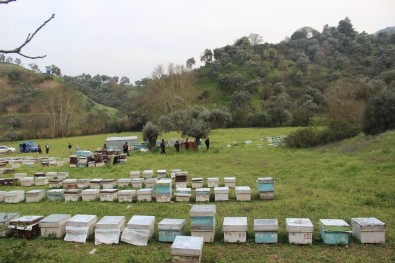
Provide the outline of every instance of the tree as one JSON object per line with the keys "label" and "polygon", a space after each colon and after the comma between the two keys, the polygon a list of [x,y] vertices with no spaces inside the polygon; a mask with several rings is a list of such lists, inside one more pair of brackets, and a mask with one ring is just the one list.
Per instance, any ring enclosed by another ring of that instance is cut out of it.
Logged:
{"label": "tree", "polygon": [[210,114],[210,123],[211,128],[225,128],[228,124],[232,123],[233,120],[231,115],[226,108],[216,108],[212,110]]}
{"label": "tree", "polygon": [[190,69],[188,70],[192,69],[192,68],[196,63],[194,58],[192,58],[194,57],[190,58],[186,61],[186,65],[187,69]]}
{"label": "tree", "polygon": [[150,121],[148,121],[145,125],[142,132],[143,134],[143,139],[144,141],[148,141],[148,146],[149,150],[151,150],[156,146],[156,142],[158,137],[160,133],[160,131],[159,127]]}
{"label": "tree", "polygon": [[17,65],[22,65],[22,63],[21,59],[17,58],[15,58],[14,63]]}
{"label": "tree", "polygon": [[[31,59],[35,59],[42,58],[46,57],[46,55],[40,56],[29,56],[22,53],[22,49],[26,46],[43,27],[55,17],[55,14],[51,14],[53,15],[40,26],[36,29],[34,33],[29,33],[27,37],[23,43],[19,46],[11,50],[0,50],[0,53],[9,54],[18,54],[21,56]],[[17,0],[7,0],[5,1],[0,1],[0,4],[8,4],[8,3],[16,1]]]}
{"label": "tree", "polygon": [[245,91],[237,91],[239,92],[234,92],[231,97],[231,103],[230,108],[233,120],[233,125],[244,126],[244,127],[248,125],[247,117],[252,111],[252,107],[251,103],[252,99],[252,95],[249,92]]}
{"label": "tree", "polygon": [[[196,106],[188,109],[185,114],[184,124],[181,128],[182,136],[190,136],[195,138],[195,143],[199,141],[202,138],[207,138],[211,130],[210,125],[210,113],[205,107]],[[199,150],[196,143],[195,146],[195,151]]]}
{"label": "tree", "polygon": [[292,116],[289,111],[290,105],[290,99],[287,93],[282,93],[276,96],[271,96],[267,102],[265,104],[265,108],[269,114],[272,122],[274,126],[275,125],[281,126],[284,124],[288,122],[292,119]]}
{"label": "tree", "polygon": [[60,68],[59,68],[56,66],[52,64],[52,65],[44,67],[46,68],[46,70],[47,74],[51,74],[59,77],[61,76],[61,72]]}
{"label": "tree", "polygon": [[213,58],[213,54],[211,50],[209,49],[205,49],[204,53],[201,56],[200,60],[206,64],[204,65],[207,65],[211,63],[212,63]]}
{"label": "tree", "polygon": [[174,126],[170,117],[166,115],[161,115],[158,120],[158,123],[161,131],[166,132],[168,132],[174,129]]}
{"label": "tree", "polygon": [[381,133],[385,131],[395,129],[395,88],[387,90],[381,94],[369,100],[365,108],[363,118],[363,131],[367,134],[371,134],[373,135]]}
{"label": "tree", "polygon": [[38,65],[35,63],[31,63],[28,65],[34,72],[38,73],[41,72]]}
{"label": "tree", "polygon": [[263,40],[262,36],[258,35],[260,34],[250,33],[249,38],[249,40],[252,46],[255,46],[262,43],[263,41]]}
{"label": "tree", "polygon": [[63,86],[63,87],[49,91],[48,96],[43,104],[43,109],[46,114],[49,124],[51,130],[52,136],[57,137],[63,137],[68,135],[72,126],[78,121],[79,101],[78,95],[76,94],[75,90],[67,86]]}
{"label": "tree", "polygon": [[122,78],[121,76],[120,83],[121,84],[125,85],[130,84],[130,82],[129,78],[128,78],[125,76],[123,76]]}
{"label": "tree", "polygon": [[338,31],[346,36],[351,37],[355,37],[356,33],[356,32],[354,29],[350,19],[347,17],[343,20],[339,21],[337,28]]}

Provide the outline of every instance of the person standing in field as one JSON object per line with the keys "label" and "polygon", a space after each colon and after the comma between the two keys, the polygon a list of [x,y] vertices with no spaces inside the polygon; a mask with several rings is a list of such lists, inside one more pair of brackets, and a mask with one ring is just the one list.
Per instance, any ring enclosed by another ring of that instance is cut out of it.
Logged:
{"label": "person standing in field", "polygon": [[208,136],[205,141],[206,149],[208,152],[210,145],[210,141]]}
{"label": "person standing in field", "polygon": [[165,143],[163,138],[160,144],[161,151],[160,154],[166,154],[165,149]]}
{"label": "person standing in field", "polygon": [[125,144],[123,144],[123,153],[128,155],[126,156],[129,156],[129,147],[128,142],[125,142]]}
{"label": "person standing in field", "polygon": [[189,146],[188,137],[185,142],[185,149],[188,150],[189,150]]}
{"label": "person standing in field", "polygon": [[45,146],[46,154],[50,153],[49,152],[49,145],[47,142]]}
{"label": "person standing in field", "polygon": [[40,144],[37,145],[38,149],[38,153],[41,154],[42,154],[42,149]]}
{"label": "person standing in field", "polygon": [[177,140],[174,145],[176,152],[179,152],[180,145],[178,140]]}
{"label": "person standing in field", "polygon": [[72,146],[70,142],[69,141],[68,147],[69,153],[71,156],[72,152]]}

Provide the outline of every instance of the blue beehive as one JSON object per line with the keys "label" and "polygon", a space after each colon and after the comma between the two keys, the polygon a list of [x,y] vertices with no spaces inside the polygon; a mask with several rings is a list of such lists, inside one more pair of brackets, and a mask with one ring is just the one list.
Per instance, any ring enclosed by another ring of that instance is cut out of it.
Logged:
{"label": "blue beehive", "polygon": [[255,242],[256,243],[277,243],[278,241],[278,220],[276,219],[255,219],[254,222]]}
{"label": "blue beehive", "polygon": [[164,242],[173,242],[177,236],[181,235],[182,236],[184,235],[184,231],[186,223],[186,219],[163,219],[158,225],[159,237],[159,241]]}
{"label": "blue beehive", "polygon": [[321,238],[325,244],[336,245],[347,245],[348,243],[348,237],[350,232],[350,226],[344,220],[340,219],[320,219],[319,221]]}
{"label": "blue beehive", "polygon": [[169,178],[161,178],[160,180],[156,182],[156,201],[159,202],[169,202],[171,201],[172,193],[172,180]]}
{"label": "blue beehive", "polygon": [[191,220],[191,224],[190,228],[192,236],[197,236],[204,237],[204,242],[213,242],[214,240],[216,222],[215,218],[216,210],[216,205],[193,205],[190,211]]}
{"label": "blue beehive", "polygon": [[267,177],[263,178],[258,178],[258,184],[259,192],[273,192],[274,190],[274,181],[272,177]]}

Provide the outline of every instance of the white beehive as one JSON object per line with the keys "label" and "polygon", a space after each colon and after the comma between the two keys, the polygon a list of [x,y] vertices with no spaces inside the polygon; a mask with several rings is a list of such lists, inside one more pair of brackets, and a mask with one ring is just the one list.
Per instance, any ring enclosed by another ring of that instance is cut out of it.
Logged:
{"label": "white beehive", "polygon": [[140,201],[148,201],[148,202],[152,201],[152,197],[153,189],[151,188],[145,188],[137,190],[137,200]]}
{"label": "white beehive", "polygon": [[37,186],[41,186],[48,185],[48,178],[44,177],[36,177],[35,180],[35,185]]}
{"label": "white beehive", "polygon": [[143,172],[143,176],[145,179],[150,178],[154,177],[153,176],[153,170],[144,170]]}
{"label": "white beehive", "polygon": [[114,179],[104,179],[103,181],[102,179],[101,185],[102,183],[102,188],[105,189],[113,189],[116,185],[116,180]]}
{"label": "white beehive", "polygon": [[236,200],[239,201],[251,201],[251,188],[248,186],[236,186],[235,188],[236,196]]}
{"label": "white beehive", "polygon": [[6,191],[0,191],[0,203],[4,202],[4,198]]}
{"label": "white beehive", "polygon": [[96,223],[95,236],[95,245],[102,244],[118,244],[120,239],[121,232],[124,228],[125,224],[125,217],[123,216],[104,216],[100,221]]}
{"label": "white beehive", "polygon": [[13,190],[5,193],[4,198],[4,202],[7,203],[19,203],[25,200],[25,191],[21,190]]}
{"label": "white beehive", "polygon": [[88,188],[90,184],[89,179],[78,179],[76,183],[77,183],[77,188],[82,189]]}
{"label": "white beehive", "polygon": [[64,198],[66,202],[76,202],[80,200],[81,196],[82,189],[68,189],[64,191]]}
{"label": "white beehive", "polygon": [[227,187],[234,188],[236,185],[236,177],[224,177],[224,186]]}
{"label": "white beehive", "polygon": [[142,178],[132,178],[131,183],[132,184],[132,188],[139,189],[141,189],[143,186],[144,179]]}
{"label": "white beehive", "polygon": [[64,199],[64,195],[65,189],[50,189],[52,190],[48,190],[47,194],[48,198],[48,200],[53,201],[63,201]]}
{"label": "white beehive", "polygon": [[134,215],[129,221],[126,228],[124,230],[121,237],[121,241],[134,245],[143,246],[147,246],[149,240],[152,236],[154,232],[155,216],[146,216]]}
{"label": "white beehive", "polygon": [[97,216],[95,215],[88,215],[78,214],[67,220],[66,229],[66,235],[64,239],[65,241],[69,241],[81,243],[85,243],[87,238],[90,236],[92,236],[95,225],[97,220]]}
{"label": "white beehive", "polygon": [[137,193],[137,191],[135,190],[120,190],[118,193],[118,199],[120,203],[123,202],[133,202],[136,197]]}
{"label": "white beehive", "polygon": [[218,187],[219,185],[219,177],[209,177],[207,180],[208,184],[207,182],[208,187],[212,188],[214,187]]}
{"label": "white beehive", "polygon": [[154,188],[156,183],[159,180],[156,178],[148,178],[144,180],[144,184],[145,188]]}
{"label": "white beehive", "polygon": [[27,173],[15,173],[14,176],[14,178],[19,179],[26,177],[27,177]]}
{"label": "white beehive", "polygon": [[61,238],[65,235],[66,229],[66,225],[67,221],[71,218],[71,214],[51,214],[43,219],[39,222],[39,226],[41,231],[41,236],[46,237],[50,236],[54,236],[57,238]]}
{"label": "white beehive", "polygon": [[82,201],[95,201],[99,199],[100,197],[100,190],[98,189],[86,189],[81,191],[81,195]]}
{"label": "white beehive", "polygon": [[49,178],[48,179],[48,180],[57,179],[58,175],[58,173],[56,172],[46,172],[45,177]]}
{"label": "white beehive", "polygon": [[224,217],[223,227],[224,235],[224,242],[235,243],[244,243],[246,242],[247,232],[247,217]]}
{"label": "white beehive", "polygon": [[184,219],[164,219],[158,224],[159,240],[159,241],[164,242],[173,242],[178,235],[184,235],[185,226],[186,224],[186,220]]}
{"label": "white beehive", "polygon": [[58,172],[58,176],[57,174],[58,179],[62,179],[63,180],[67,178],[68,176],[69,178],[69,172]]}
{"label": "white beehive", "polygon": [[374,217],[369,217],[365,218],[351,218],[352,226],[352,232],[355,237],[362,243],[385,243],[386,224]]}
{"label": "white beehive", "polygon": [[156,199],[157,202],[170,202],[172,197],[172,180],[169,178],[162,178],[158,180],[155,185]]}
{"label": "white beehive", "polygon": [[191,223],[190,229],[191,231],[191,235],[194,236],[203,237],[205,242],[212,242],[214,241],[216,222],[215,216],[216,212],[216,205],[193,205],[190,211]]}
{"label": "white beehive", "polygon": [[34,185],[34,177],[25,177],[20,179],[19,178],[20,184],[21,186],[25,187],[29,187],[33,185]]}
{"label": "white beehive", "polygon": [[38,202],[39,202],[44,199],[45,195],[45,191],[43,190],[30,190],[25,193],[26,201],[27,203]]}
{"label": "white beehive", "polygon": [[189,202],[191,197],[191,188],[177,188],[176,191],[175,195],[176,197],[176,201],[181,202]]}
{"label": "white beehive", "polygon": [[163,178],[165,178],[167,173],[168,172],[164,169],[160,170],[157,170],[157,177],[158,179]]}
{"label": "white beehive", "polygon": [[289,243],[298,244],[312,244],[312,239],[313,225],[310,220],[311,219],[305,218],[286,218],[286,228],[289,235]]}
{"label": "white beehive", "polygon": [[214,187],[215,201],[228,201],[229,199],[229,187],[227,186],[223,187]]}
{"label": "white beehive", "polygon": [[255,219],[254,221],[255,243],[277,243],[278,241],[278,230],[279,228],[277,219]]}
{"label": "white beehive", "polygon": [[201,177],[196,177],[198,178],[192,178],[191,180],[193,190],[194,189],[203,187],[203,178]]}
{"label": "white beehive", "polygon": [[12,219],[9,222],[8,228],[11,229],[11,235],[14,237],[22,237],[28,239],[34,238],[34,237],[38,236],[40,231],[39,228],[39,223],[44,217],[42,216],[31,215],[27,216],[24,216]]}
{"label": "white beehive", "polygon": [[131,171],[130,173],[130,177],[133,178],[140,178],[140,173],[141,175],[140,171]]}
{"label": "white beehive", "polygon": [[48,187],[51,189],[58,188],[62,188],[63,186],[63,180],[61,179],[49,179],[48,182]]}
{"label": "white beehive", "polygon": [[116,189],[104,189],[100,190],[100,201],[104,202],[107,201],[111,202],[116,200],[118,197],[118,190]]}
{"label": "white beehive", "polygon": [[77,185],[77,179],[64,179],[63,182],[63,188],[66,189],[74,189],[78,188]]}
{"label": "white beehive", "polygon": [[176,172],[175,175],[176,188],[186,188],[187,186],[187,178],[188,174],[187,172],[183,172],[179,171],[181,172]]}
{"label": "white beehive", "polygon": [[117,180],[118,187],[121,188],[125,188],[129,187],[130,183],[131,183],[131,179],[129,178],[121,178]]}
{"label": "white beehive", "polygon": [[90,180],[90,188],[95,189],[101,189],[102,185],[102,183],[103,179],[97,178]]}
{"label": "white beehive", "polygon": [[210,193],[211,189],[209,188],[197,188],[195,191],[196,202],[206,202],[210,201]]}
{"label": "white beehive", "polygon": [[204,239],[203,237],[189,236],[177,236],[174,241],[171,247],[172,258],[172,262],[183,262],[200,263],[202,255]]}

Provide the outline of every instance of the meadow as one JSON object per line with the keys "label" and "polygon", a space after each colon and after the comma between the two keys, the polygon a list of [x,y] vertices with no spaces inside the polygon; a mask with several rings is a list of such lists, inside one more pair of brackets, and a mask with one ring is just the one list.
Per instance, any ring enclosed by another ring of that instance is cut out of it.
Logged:
{"label": "meadow", "polygon": [[[395,256],[395,208],[395,132],[389,132],[376,136],[361,135],[345,141],[313,149],[291,149],[284,147],[269,147],[265,137],[289,134],[294,128],[256,129],[214,129],[210,134],[211,147],[207,152],[204,145],[198,152],[174,152],[173,147],[168,147],[166,155],[160,155],[158,150],[151,153],[133,152],[125,164],[91,168],[43,167],[36,165],[32,168],[22,167],[17,172],[26,172],[30,175],[39,171],[70,171],[70,178],[111,178],[116,179],[128,177],[131,170],[162,169],[180,169],[188,172],[189,177],[219,177],[222,186],[224,176],[236,176],[238,185],[249,185],[252,189],[252,202],[236,202],[234,190],[230,190],[230,202],[215,202],[217,211],[216,218],[217,223],[215,243],[204,243],[202,262],[395,262]],[[171,262],[170,244],[159,242],[157,230],[146,248],[127,244],[95,246],[91,239],[85,245],[51,238],[38,238],[31,240],[0,238],[0,262]],[[18,212],[22,215],[47,215],[55,213],[84,214],[96,214],[99,220],[106,215],[124,215],[127,221],[134,215],[155,215],[157,223],[166,218],[187,218],[186,231],[189,235],[189,212],[194,202],[192,197],[191,203],[142,203],[134,202],[129,204],[114,202],[81,202],[72,203],[43,201],[39,203],[0,204],[0,212]],[[376,217],[387,224],[386,244],[362,245],[352,236],[348,246],[330,246],[322,243],[319,233],[318,219],[329,218],[343,219],[350,224],[352,217]],[[34,140],[43,146],[47,141],[50,146],[49,156],[68,157],[67,144],[78,145],[83,150],[94,150],[102,147],[107,136],[117,135],[102,135],[40,140]],[[288,217],[308,217],[314,223],[313,245],[289,245],[284,220]],[[227,244],[223,242],[222,222],[225,216],[248,216],[248,235],[246,244]],[[278,244],[267,245],[254,243],[253,221],[259,218],[278,218],[280,227]],[[257,178],[272,176],[275,181],[275,200],[259,200]],[[21,189],[25,190],[42,189],[46,187],[13,187],[1,186],[0,190]],[[166,140],[180,136],[172,131],[157,138]],[[142,133],[128,133],[123,135],[137,135],[141,142]],[[0,143],[16,147],[18,143]],[[253,144],[244,144],[244,140],[252,140]],[[37,152],[23,155],[38,156]],[[89,254],[94,248],[96,253]],[[262,149],[256,146],[262,144]]]}

